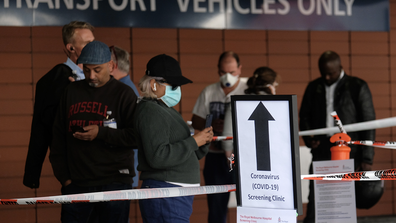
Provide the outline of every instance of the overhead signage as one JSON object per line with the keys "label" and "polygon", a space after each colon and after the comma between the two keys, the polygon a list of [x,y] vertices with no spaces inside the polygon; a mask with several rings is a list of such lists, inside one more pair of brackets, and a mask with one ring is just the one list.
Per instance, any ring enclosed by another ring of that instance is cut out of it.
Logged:
{"label": "overhead signage", "polygon": [[0,26],[62,26],[74,20],[86,21],[97,27],[136,27],[159,28],[189,28],[222,29],[295,30],[340,30],[363,31],[389,31],[389,0],[259,0],[120,0],[0,0]]}
{"label": "overhead signage", "polygon": [[231,96],[231,100],[233,120],[233,130],[236,165],[236,170],[238,174],[237,191],[237,198],[238,206],[245,207],[276,209],[295,210],[302,215],[301,189],[299,157],[299,144],[297,120],[297,103],[295,95],[270,96],[268,95],[239,95],[237,96]]}

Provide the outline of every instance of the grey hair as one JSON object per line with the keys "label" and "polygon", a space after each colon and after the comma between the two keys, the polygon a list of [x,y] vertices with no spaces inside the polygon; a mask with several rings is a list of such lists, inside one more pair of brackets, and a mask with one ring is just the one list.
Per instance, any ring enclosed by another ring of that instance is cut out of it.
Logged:
{"label": "grey hair", "polygon": [[112,46],[114,47],[110,47],[111,54],[111,58],[113,62],[117,64],[119,70],[125,73],[129,73],[130,65],[129,57],[130,58],[129,52],[117,46]]}
{"label": "grey hair", "polygon": [[74,39],[75,30],[78,29],[89,29],[93,34],[94,28],[91,24],[87,23],[89,22],[77,21],[73,21],[68,24],[64,25],[62,29],[62,36],[63,42],[65,46],[69,43],[71,43],[74,41],[73,37]]}
{"label": "grey hair", "polygon": [[153,79],[158,80],[156,81],[164,80],[164,78],[160,77],[154,77],[146,75],[144,75],[140,80],[138,85],[141,91],[141,96],[143,97],[155,99],[157,98],[157,96],[152,90],[150,85],[150,81]]}

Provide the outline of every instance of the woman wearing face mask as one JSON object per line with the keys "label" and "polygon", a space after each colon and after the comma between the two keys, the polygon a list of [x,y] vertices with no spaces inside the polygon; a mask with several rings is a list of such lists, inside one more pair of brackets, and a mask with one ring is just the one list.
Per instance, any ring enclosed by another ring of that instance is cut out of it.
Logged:
{"label": "woman wearing face mask", "polygon": [[[275,71],[268,67],[258,67],[254,72],[253,76],[248,79],[247,84],[248,88],[245,90],[245,94],[252,95],[276,95],[276,88],[278,85],[278,81],[279,77],[277,75]],[[231,106],[229,106],[225,113],[224,125],[223,136],[233,136],[232,125],[232,121]],[[222,141],[222,147],[225,151],[226,157],[230,157],[233,151],[233,140]]]}
{"label": "woman wearing face mask", "polygon": [[[139,81],[139,87],[142,93],[142,97],[138,103],[134,117],[134,129],[136,136],[139,150],[138,157],[139,164],[137,169],[141,171],[140,180],[143,180],[142,188],[181,187],[200,186],[200,170],[199,159],[203,158],[208,151],[208,146],[212,139],[213,135],[212,127],[207,128],[197,134],[191,136],[189,128],[178,111],[172,107],[180,102],[181,95],[180,86],[192,82],[188,79],[182,76],[181,70],[178,62],[172,57],[163,54],[152,58],[147,64],[146,75]],[[192,211],[193,196],[139,200],[139,205],[144,223],[157,222],[173,222],[180,223],[188,222]]]}

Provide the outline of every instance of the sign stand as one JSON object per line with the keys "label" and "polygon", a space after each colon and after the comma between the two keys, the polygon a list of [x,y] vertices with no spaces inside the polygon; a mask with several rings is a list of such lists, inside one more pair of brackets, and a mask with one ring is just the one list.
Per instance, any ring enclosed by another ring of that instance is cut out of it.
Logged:
{"label": "sign stand", "polygon": [[[302,214],[302,209],[299,146],[297,107],[296,95],[237,95],[231,97],[235,160],[238,179],[237,186],[238,222],[246,222],[246,218],[241,216],[252,217],[252,222],[296,222],[296,213]],[[259,218],[268,219],[263,221]]]}

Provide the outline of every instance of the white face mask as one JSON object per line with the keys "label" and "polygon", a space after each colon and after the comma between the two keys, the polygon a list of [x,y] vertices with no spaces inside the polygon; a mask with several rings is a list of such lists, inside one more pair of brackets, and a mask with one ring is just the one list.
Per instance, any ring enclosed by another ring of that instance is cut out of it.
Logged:
{"label": "white face mask", "polygon": [[272,95],[276,95],[276,90],[275,86],[277,86],[277,82],[276,85],[274,84],[275,85],[269,84],[267,86],[270,90],[272,94]]}
{"label": "white face mask", "polygon": [[268,93],[264,91],[259,91],[258,90],[257,95],[268,95]]}
{"label": "white face mask", "polygon": [[237,76],[235,76],[229,73],[225,73],[227,74],[221,76],[220,78],[220,82],[224,85],[222,86],[229,87],[233,87],[235,84],[239,79],[239,75]]}
{"label": "white face mask", "polygon": [[[269,88],[270,91],[272,95],[276,95],[276,87],[279,85],[277,84],[279,83],[275,82],[272,84],[268,84],[264,86],[256,86],[256,90],[257,88],[260,89]],[[270,94],[265,91],[261,90],[256,92],[258,93],[256,94],[261,95],[266,95]]]}

